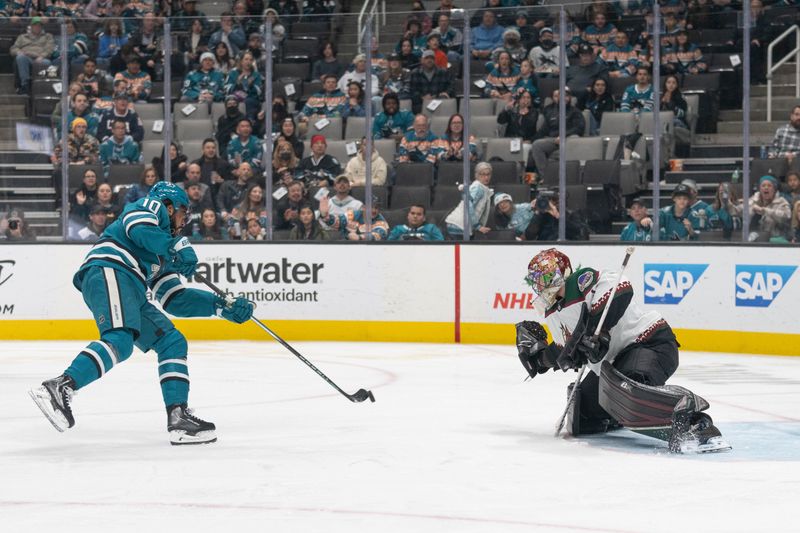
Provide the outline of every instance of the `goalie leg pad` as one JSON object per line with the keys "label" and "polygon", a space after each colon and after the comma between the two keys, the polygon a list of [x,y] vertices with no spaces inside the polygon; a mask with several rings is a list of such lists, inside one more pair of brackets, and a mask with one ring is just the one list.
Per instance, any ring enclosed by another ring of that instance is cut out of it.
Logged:
{"label": "goalie leg pad", "polygon": [[589,371],[588,374],[579,385],[574,383],[569,386],[567,391],[568,397],[573,387],[577,386],[576,395],[568,411],[566,427],[569,434],[575,436],[608,432],[621,427],[617,421],[599,405],[598,400],[599,379],[597,375]]}
{"label": "goalie leg pad", "polygon": [[684,405],[693,413],[703,411],[709,407],[708,402],[685,388],[676,386],[654,386],[641,384],[627,377],[620,372],[608,361],[604,361],[601,366],[599,400],[600,405],[624,426],[635,431],[664,440],[669,440],[673,432],[672,428],[676,406],[685,399]]}

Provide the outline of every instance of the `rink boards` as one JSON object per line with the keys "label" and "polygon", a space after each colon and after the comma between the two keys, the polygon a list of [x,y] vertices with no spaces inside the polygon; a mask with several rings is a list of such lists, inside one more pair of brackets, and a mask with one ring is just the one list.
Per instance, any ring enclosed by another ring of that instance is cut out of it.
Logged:
{"label": "rink boards", "polygon": [[[256,315],[287,339],[322,340],[489,343],[513,344],[515,321],[538,319],[524,278],[530,258],[546,246],[524,245],[469,245],[457,244],[353,245],[341,244],[234,244],[196,245],[201,272],[227,291],[253,299],[258,305]],[[784,247],[639,245],[627,269],[638,305],[661,312],[677,332],[683,348],[691,350],[792,355],[800,354],[800,326],[795,309],[800,298],[797,248]],[[88,339],[96,337],[96,329],[80,295],[70,283],[89,246],[80,245],[4,245],[0,250],[0,339]],[[190,339],[243,339],[266,340],[263,332],[253,325],[236,326],[218,318],[175,320]],[[560,246],[570,257],[574,266],[582,265],[600,269],[617,270],[625,253],[622,245]]]}

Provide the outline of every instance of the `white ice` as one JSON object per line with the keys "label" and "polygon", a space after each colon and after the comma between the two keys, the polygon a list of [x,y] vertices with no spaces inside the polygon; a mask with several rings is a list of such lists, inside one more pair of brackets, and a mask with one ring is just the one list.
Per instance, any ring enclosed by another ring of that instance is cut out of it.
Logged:
{"label": "white ice", "polygon": [[139,353],[75,396],[76,427],[57,434],[28,397],[27,389],[61,372],[84,342],[1,342],[0,353],[0,530],[8,532],[46,531],[187,532],[513,532],[532,531],[713,532],[800,531],[795,513],[800,492],[800,358],[683,353],[680,368],[670,382],[689,387],[712,402],[710,414],[735,449],[730,453],[695,456],[667,455],[663,443],[623,431],[610,436],[580,440],[553,438],[554,424],[564,407],[566,386],[574,374],[546,374],[526,383],[513,347],[418,344],[339,343],[296,343],[296,347],[349,393],[364,387],[373,390],[377,403],[352,404],[276,343],[190,342],[191,403],[198,415],[217,424],[218,442],[212,445],[173,447],[168,442],[154,356]]}

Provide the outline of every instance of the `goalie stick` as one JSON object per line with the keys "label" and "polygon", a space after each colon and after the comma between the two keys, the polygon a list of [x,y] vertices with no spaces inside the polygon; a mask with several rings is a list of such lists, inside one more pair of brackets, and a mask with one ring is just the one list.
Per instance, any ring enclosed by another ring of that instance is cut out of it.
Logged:
{"label": "goalie stick", "polygon": [[[337,385],[313,364],[284,340],[254,316],[249,319],[255,323],[295,356],[312,369],[317,374],[340,393],[352,402],[357,403],[363,402],[368,399],[372,402],[375,402],[374,394],[369,390],[361,389],[352,394],[348,394]],[[193,275],[194,279],[204,284],[220,297],[224,299],[227,303],[232,303],[232,298],[201,274],[195,272]]]}
{"label": "goalie stick", "polygon": [[[634,251],[634,247],[626,247],[626,254],[614,285],[611,291],[608,299],[594,332],[594,336],[599,335],[601,331],[612,302],[625,269],[631,256]],[[565,409],[558,422],[555,430],[554,437],[559,436],[563,428],[566,417],[574,401],[582,378],[588,364],[584,364],[581,368],[572,388]]]}

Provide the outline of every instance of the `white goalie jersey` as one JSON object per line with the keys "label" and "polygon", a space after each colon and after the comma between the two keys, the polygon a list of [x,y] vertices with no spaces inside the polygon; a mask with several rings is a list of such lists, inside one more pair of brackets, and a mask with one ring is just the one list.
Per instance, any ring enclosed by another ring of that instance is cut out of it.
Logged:
{"label": "white goalie jersey", "polygon": [[[556,345],[563,348],[579,321],[583,302],[587,305],[590,314],[589,329],[586,334],[592,335],[606,304],[619,273],[610,271],[599,272],[590,268],[583,268],[576,271],[565,280],[565,296],[545,312],[545,321]],[[630,345],[643,343],[658,330],[669,327],[658,312],[642,310],[632,299],[633,291],[630,281],[622,276],[602,330],[607,331],[610,337],[609,349],[604,358],[612,362],[619,353]],[[594,373],[599,374],[601,361],[595,364],[588,364]]]}

